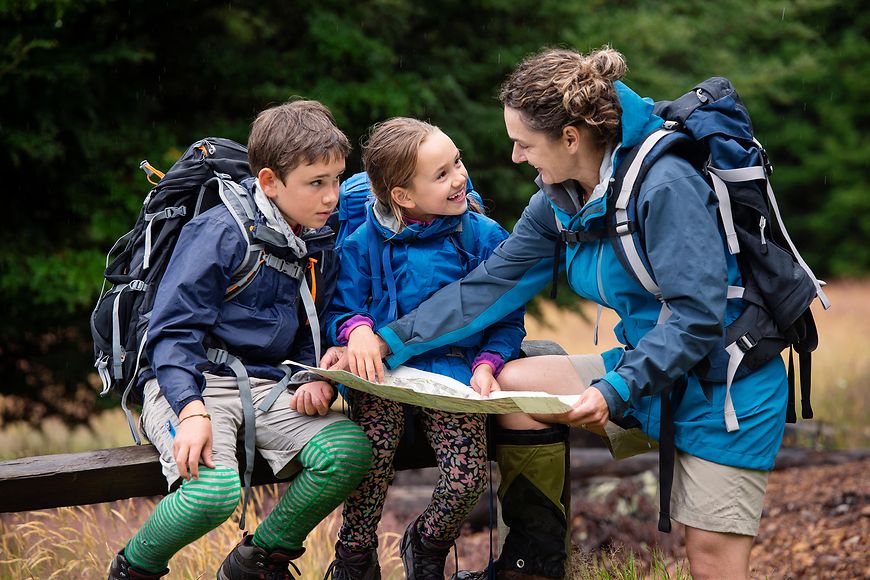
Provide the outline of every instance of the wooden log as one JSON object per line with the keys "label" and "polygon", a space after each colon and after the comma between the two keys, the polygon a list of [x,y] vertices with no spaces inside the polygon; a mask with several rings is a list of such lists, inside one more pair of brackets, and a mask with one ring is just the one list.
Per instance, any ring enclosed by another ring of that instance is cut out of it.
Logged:
{"label": "wooden log", "polygon": [[[167,493],[167,483],[162,473],[156,449],[148,444],[78,453],[32,457],[0,462],[0,512],[22,511],[106,502],[136,497],[163,495]],[[278,482],[264,460],[257,459],[252,479],[253,485]]]}
{"label": "wooden log", "polygon": [[[0,462],[0,513],[99,503],[137,497],[162,495],[167,493],[167,487],[155,449],[151,444],[78,453],[39,456]],[[413,469],[434,465],[434,454],[422,434],[418,432],[414,445],[400,445],[395,464],[398,469]],[[524,357],[544,354],[564,354],[564,350],[554,341],[524,341],[523,346]],[[252,484],[257,485],[278,482],[265,462],[259,456],[255,461]],[[244,456],[240,456],[240,472],[244,470]]]}

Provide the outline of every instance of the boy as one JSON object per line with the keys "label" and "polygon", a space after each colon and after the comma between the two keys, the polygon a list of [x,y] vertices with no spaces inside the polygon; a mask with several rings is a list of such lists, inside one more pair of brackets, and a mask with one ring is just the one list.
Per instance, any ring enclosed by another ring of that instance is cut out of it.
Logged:
{"label": "boy", "polygon": [[296,100],[261,112],[253,124],[247,147],[253,178],[242,182],[257,205],[253,237],[270,239],[271,258],[262,264],[250,284],[228,301],[223,299],[233,273],[246,258],[249,245],[229,210],[222,203],[185,224],[155,298],[146,349],[152,371],[144,378],[142,429],[159,451],[164,474],[171,487],[183,478],[181,485],[158,504],[153,514],[113,560],[108,578],[158,578],[168,573],[167,564],[173,554],[223,522],[233,513],[241,495],[236,447],[242,434],[248,437],[246,451],[255,445],[279,478],[298,472],[281,499],[252,535],[246,535],[224,560],[218,572],[218,579],[289,578],[288,566],[305,551],[301,544],[309,532],[355,488],[370,466],[371,450],[366,435],[343,415],[328,411],[336,391],[323,381],[291,381],[291,392],[276,385],[286,374],[275,366],[287,358],[316,365],[314,340],[319,340],[316,311],[322,312],[333,293],[338,265],[329,228],[323,227],[337,204],[339,179],[351,146],[326,107],[315,101]]}

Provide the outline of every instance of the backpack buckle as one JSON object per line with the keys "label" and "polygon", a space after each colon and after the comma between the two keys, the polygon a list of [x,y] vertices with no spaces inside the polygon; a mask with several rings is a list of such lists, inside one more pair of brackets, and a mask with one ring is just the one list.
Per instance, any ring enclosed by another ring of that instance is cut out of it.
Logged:
{"label": "backpack buckle", "polygon": [[186,207],[182,206],[177,207],[168,207],[163,210],[164,215],[164,219],[170,219],[186,215]]}
{"label": "backpack buckle", "polygon": [[762,157],[763,167],[766,174],[769,178],[772,175],[774,167],[773,166],[766,151],[763,147],[759,147],[759,150]]}
{"label": "backpack buckle", "polygon": [[619,235],[624,235],[633,234],[636,230],[636,226],[634,222],[630,220],[625,221],[616,223],[614,228],[616,233]]}
{"label": "backpack buckle", "polygon": [[736,343],[738,347],[742,352],[746,353],[750,350],[755,346],[756,346],[757,342],[748,332],[737,339]]}
{"label": "backpack buckle", "polygon": [[146,291],[149,285],[142,280],[137,279],[130,282],[128,286],[131,290],[140,291]]}
{"label": "backpack buckle", "polygon": [[207,359],[213,363],[219,365],[224,364],[228,361],[229,355],[228,351],[221,349],[213,348],[209,348],[207,352]]}

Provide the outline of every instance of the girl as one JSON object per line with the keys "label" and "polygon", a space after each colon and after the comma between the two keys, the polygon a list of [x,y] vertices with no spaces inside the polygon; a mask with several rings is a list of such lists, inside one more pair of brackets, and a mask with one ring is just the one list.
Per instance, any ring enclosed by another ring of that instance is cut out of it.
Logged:
{"label": "girl", "polygon": [[[350,370],[365,379],[382,381],[383,369],[363,362],[376,359],[377,341],[373,331],[410,311],[439,288],[461,278],[487,257],[508,234],[466,198],[467,173],[454,142],[435,126],[411,118],[394,118],[374,127],[362,154],[376,200],[368,208],[367,222],[345,240],[340,251],[342,266],[329,324],[338,344],[346,343]],[[463,521],[487,485],[485,416],[408,407],[419,418],[436,455],[440,476],[429,505],[408,527],[400,544],[407,579],[443,579],[445,559]],[[374,452],[373,468],[345,503],[332,578],[380,578],[376,533],[388,487],[394,474],[393,459],[405,426],[405,406],[361,392],[350,392],[352,417],[370,437]],[[516,310],[484,331],[406,361],[410,367],[450,376],[485,394],[498,387],[495,378],[505,362],[517,355],[524,332],[522,323],[523,309]]]}

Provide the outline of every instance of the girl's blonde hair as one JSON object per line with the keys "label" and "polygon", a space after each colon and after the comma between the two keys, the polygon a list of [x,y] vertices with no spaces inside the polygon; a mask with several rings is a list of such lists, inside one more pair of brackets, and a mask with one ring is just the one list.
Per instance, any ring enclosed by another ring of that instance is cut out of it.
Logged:
{"label": "girl's blonde hair", "polygon": [[[390,208],[401,228],[406,224],[403,208],[394,202],[391,193],[392,189],[396,187],[409,188],[416,172],[418,152],[425,139],[441,130],[436,126],[420,120],[406,117],[396,117],[372,126],[366,141],[363,145],[363,164],[369,178],[374,196],[383,206]],[[469,208],[480,213],[480,208],[474,199],[469,199]]]}
{"label": "girl's blonde hair", "polygon": [[606,46],[587,55],[566,49],[549,49],[524,59],[501,87],[499,99],[504,106],[520,111],[527,125],[533,130],[543,132],[553,139],[561,137],[563,127],[570,126],[589,129],[602,145],[615,145],[621,138],[621,108],[613,82],[623,78],[627,70],[625,59],[620,52]]}

